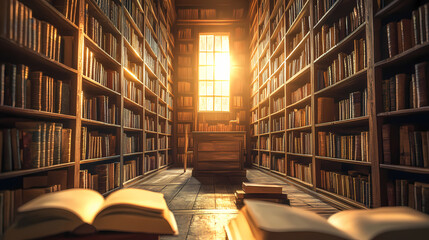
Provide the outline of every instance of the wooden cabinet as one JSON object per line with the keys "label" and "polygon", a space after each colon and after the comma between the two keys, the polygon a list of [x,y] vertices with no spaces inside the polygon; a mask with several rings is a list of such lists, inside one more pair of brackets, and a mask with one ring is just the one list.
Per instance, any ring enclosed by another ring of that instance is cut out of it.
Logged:
{"label": "wooden cabinet", "polygon": [[194,164],[193,175],[196,176],[203,174],[230,174],[244,176],[246,175],[243,165],[245,149],[245,137],[246,132],[193,132],[194,142]]}

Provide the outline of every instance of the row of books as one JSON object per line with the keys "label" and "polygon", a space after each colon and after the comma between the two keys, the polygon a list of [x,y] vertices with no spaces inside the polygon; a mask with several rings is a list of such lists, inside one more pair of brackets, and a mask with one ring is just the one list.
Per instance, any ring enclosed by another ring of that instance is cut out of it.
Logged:
{"label": "row of books", "polygon": [[428,9],[429,7],[429,3],[420,6],[413,11],[412,10],[411,19],[405,18],[387,23],[383,28],[383,32],[381,40],[381,45],[383,48],[383,58],[389,58],[401,53],[417,45],[422,44],[429,41],[429,13]]}
{"label": "row of books", "polygon": [[146,138],[145,151],[150,151],[157,150],[155,145],[155,141],[156,142],[154,137],[148,137]]}
{"label": "row of books", "polygon": [[126,97],[131,100],[138,104],[142,105],[143,101],[143,91],[139,88],[140,84],[139,86],[136,82],[125,79],[125,81],[123,81],[123,96]]}
{"label": "row of books", "polygon": [[82,118],[89,119],[111,124],[119,124],[119,110],[115,103],[111,101],[109,96],[101,95],[92,97],[87,95],[83,93],[82,102]]}
{"label": "row of books", "polygon": [[88,4],[86,4],[84,20],[84,31],[87,36],[91,39],[101,48],[113,58],[117,60],[119,56],[118,51],[118,41],[116,37],[111,33],[107,31],[103,26],[95,17],[90,15],[88,11]]}
{"label": "row of books", "polygon": [[158,86],[157,83],[156,78],[151,78],[149,75],[148,71],[144,71],[144,82],[145,86],[151,90],[154,94],[156,94]]}
{"label": "row of books", "polygon": [[158,165],[159,167],[163,167],[163,166],[167,165],[167,155],[163,153],[159,153],[158,156]]}
{"label": "row of books", "polygon": [[145,155],[144,158],[144,171],[147,172],[153,170],[157,168],[156,160],[156,156],[152,155]]}
{"label": "row of books", "polygon": [[286,157],[282,156],[273,155],[272,158],[272,162],[271,169],[275,171],[281,172],[282,173],[286,173],[285,164],[285,158]]}
{"label": "row of books", "polygon": [[360,161],[366,162],[370,162],[369,155],[369,134],[366,130],[357,134],[340,134],[329,132],[325,132],[319,131],[317,137],[318,135],[318,155],[327,157],[344,159]]}
{"label": "row of books", "polygon": [[192,29],[190,28],[182,28],[184,29],[179,29],[178,32],[178,38],[181,39],[191,39],[192,37]]}
{"label": "row of books", "polygon": [[258,116],[258,109],[255,109],[255,110],[251,112],[251,123],[255,122],[259,119]]}
{"label": "row of books", "polygon": [[272,131],[274,132],[279,131],[283,131],[285,128],[285,117],[283,116],[281,116],[277,118],[273,118],[272,121]]}
{"label": "row of books", "polygon": [[304,43],[304,47],[300,54],[297,58],[292,59],[288,64],[288,67],[287,65],[289,72],[288,71],[288,76],[289,80],[291,78],[297,73],[309,64],[310,64],[310,56],[311,58],[310,51],[310,41],[308,37],[307,39]]}
{"label": "row of books", "polygon": [[[124,2],[123,3],[125,8],[131,16],[134,22],[140,30],[141,31],[143,32],[144,20],[143,13],[140,9],[140,5],[139,7],[136,2],[132,0],[124,0]],[[138,4],[141,5],[141,3]]]}
{"label": "row of books", "polygon": [[273,151],[277,151],[284,152],[285,150],[285,135],[283,134],[279,135],[276,135],[272,136],[272,149]]}
{"label": "row of books", "polygon": [[392,124],[383,124],[382,129],[383,157],[383,163],[390,164],[429,168],[429,136],[428,131],[420,130],[416,126],[407,124],[399,126]]}
{"label": "row of books", "polygon": [[7,63],[0,63],[0,105],[4,105],[21,108],[35,109],[35,110],[59,113],[64,114],[70,114],[70,84],[61,80],[56,80],[39,71],[30,71],[29,67],[21,64],[16,65]]}
{"label": "row of books", "polygon": [[155,112],[156,110],[156,103],[151,100],[152,99],[146,98],[144,101],[144,105],[145,109],[150,111]]}
{"label": "row of books", "polygon": [[193,97],[191,96],[178,96],[177,99],[177,107],[192,107],[194,105],[193,102]]}
{"label": "row of books", "polygon": [[259,102],[259,96],[260,95],[256,94],[252,97],[251,98],[251,108],[252,108],[257,106]]}
{"label": "row of books", "polygon": [[295,90],[296,91],[291,92],[291,104],[295,103],[301,100],[302,99],[306,98],[306,97],[311,95],[311,84],[309,83],[305,83],[304,85]]}
{"label": "row of books", "polygon": [[107,16],[116,28],[119,29],[119,16],[121,9],[121,7],[116,4],[115,0],[95,0],[96,3],[104,14],[106,16]]}
{"label": "row of books", "polygon": [[359,27],[363,23],[365,22],[365,8],[363,0],[356,0],[356,5],[349,14],[343,17],[338,19],[338,22],[334,22],[331,26],[323,25],[320,32],[316,33],[315,38],[315,50],[316,58],[320,56],[326,52],[333,47]]}
{"label": "row of books", "polygon": [[[186,43],[188,44],[182,43],[180,43],[179,46],[179,53],[182,54],[189,54],[193,53],[193,51],[194,45],[191,43]],[[179,75],[180,77],[180,74]]]}
{"label": "row of books", "polygon": [[140,158],[135,159],[137,160],[125,160],[124,164],[123,165],[123,182],[133,179],[137,177],[137,162],[140,161]]}
{"label": "row of books", "polygon": [[144,59],[145,63],[153,73],[155,73],[156,67],[156,59],[149,54],[146,48],[144,48]]}
{"label": "row of books", "polygon": [[319,90],[334,84],[340,81],[353,75],[367,67],[366,50],[366,42],[364,38],[360,39],[355,39],[353,42],[353,50],[350,54],[342,53],[342,52],[338,54],[338,58],[333,61],[327,68],[326,70],[322,69],[318,69],[316,78],[317,82],[317,89]]}
{"label": "row of books", "polygon": [[[275,51],[278,47],[279,49],[283,47],[280,45],[279,45],[282,41],[285,35],[285,28],[283,23],[280,23],[280,26],[276,23],[272,22],[272,24],[271,22],[273,28],[271,29],[275,29],[275,27],[279,27],[279,31],[278,29],[276,35],[272,34],[274,35],[270,36],[274,39],[271,40],[271,46],[272,52],[276,52]],[[282,60],[280,63],[281,64]]]}
{"label": "row of books", "polygon": [[63,43],[62,35],[55,26],[50,23],[36,19],[33,15],[33,10],[16,0],[8,0],[6,1],[2,1],[0,11],[3,23],[0,27],[0,35],[41,54],[56,61],[61,61],[65,50]]}
{"label": "row of books", "polygon": [[304,5],[309,1],[307,0],[293,0],[292,4],[290,6],[286,11],[287,15],[287,28],[289,29],[295,21],[296,19],[303,9]]}
{"label": "row of books", "polygon": [[90,130],[86,127],[81,127],[81,160],[99,158],[117,155],[116,147],[117,141],[116,135],[109,133],[105,133],[93,130]]}
{"label": "row of books", "polygon": [[158,115],[164,117],[166,117],[167,112],[166,111],[166,106],[164,105],[158,104]]}
{"label": "row of books", "polygon": [[122,33],[125,39],[131,46],[138,55],[140,57],[144,57],[142,56],[143,52],[143,42],[139,36],[136,32],[136,30],[134,29],[132,24],[127,20],[123,22],[123,28]]}
{"label": "row of books", "polygon": [[55,171],[50,171],[43,175],[35,176],[24,176],[22,179],[22,188],[3,190],[0,191],[0,209],[2,210],[0,213],[0,234],[4,234],[7,229],[13,222],[18,212],[18,208],[22,205],[39,196],[48,193],[59,191],[67,188],[67,170],[57,170]]}
{"label": "row of books", "polygon": [[310,17],[308,14],[307,16],[303,16],[301,20],[300,21],[301,28],[299,32],[294,35],[290,40],[291,41],[287,41],[287,47],[288,53],[292,52],[298,45],[307,34],[309,31],[310,27]]}
{"label": "row of books", "polygon": [[226,124],[220,123],[214,124],[210,124],[206,122],[200,123],[202,122],[198,123],[198,129],[199,131],[214,132],[236,131],[245,131],[245,126],[232,123]]}
{"label": "row of books", "polygon": [[129,154],[133,153],[142,152],[141,147],[142,143],[141,136],[140,134],[125,134],[124,132],[124,137],[123,141],[124,145],[123,146],[123,150],[124,154]]}
{"label": "row of books", "polygon": [[[159,54],[159,49],[157,41],[156,41],[154,36],[152,34],[152,30],[151,32],[149,28],[145,28],[145,38],[150,47],[157,57]],[[153,67],[152,69],[154,69]]]}
{"label": "row of books", "polygon": [[365,89],[361,92],[359,91],[353,92],[349,94],[349,98],[341,100],[338,102],[338,106],[339,120],[343,120],[355,118],[368,115],[367,101],[368,95],[367,89]]}
{"label": "row of books", "polygon": [[308,126],[311,124],[311,118],[312,120],[311,113],[311,107],[310,105],[306,105],[304,108],[300,109],[295,109],[288,114],[288,128],[294,128]]}
{"label": "row of books", "polygon": [[158,148],[159,150],[163,149],[167,149],[168,145],[167,147],[167,141],[166,136],[160,136],[158,139]]}
{"label": "row of books", "polygon": [[120,162],[113,162],[113,163],[101,164],[94,166],[94,168],[90,170],[86,169],[79,171],[79,187],[81,188],[92,189],[97,191],[101,193],[105,193],[120,186]]}
{"label": "row of books", "polygon": [[274,99],[272,105],[273,103],[273,113],[275,113],[285,108],[285,103],[284,98],[285,100],[284,96],[282,96]]}
{"label": "row of books", "polygon": [[342,173],[323,170],[320,170],[321,188],[326,190],[351,199],[355,201],[359,202],[363,204],[367,207],[371,207],[372,203],[372,195],[371,180],[370,175],[364,174],[358,172],[352,171]]}
{"label": "row of books", "polygon": [[141,63],[142,62],[136,61],[132,58],[133,57],[129,58],[130,51],[126,48],[125,47],[123,54],[123,63],[124,61],[123,67],[133,74],[138,81],[142,81],[140,80],[143,79],[143,67]]}
{"label": "row of books", "polygon": [[125,108],[123,110],[123,121],[124,127],[135,128],[136,128],[140,129],[142,125],[141,122],[142,122],[141,117],[141,115],[132,110]]}
{"label": "row of books", "polygon": [[261,121],[259,123],[259,132],[260,134],[269,133],[270,131],[269,122],[268,118],[267,120]]}
{"label": "row of books", "polygon": [[429,184],[423,182],[415,181],[404,179],[396,179],[396,180],[388,182],[386,186],[387,190],[387,206],[406,206],[417,210],[425,213],[429,213]]}
{"label": "row of books", "polygon": [[64,1],[50,1],[49,3],[55,7],[62,15],[71,21],[71,22],[76,24],[77,26],[77,22],[79,15],[77,15],[78,3],[78,1],[76,0],[66,0]]}
{"label": "row of books", "polygon": [[179,112],[177,113],[178,119],[178,121],[193,121],[193,112]]}
{"label": "row of books", "polygon": [[290,163],[290,167],[288,173],[289,176],[299,179],[309,184],[313,184],[312,178],[313,180],[312,173],[312,168],[313,164],[312,163],[306,164],[301,163],[300,161],[294,160],[290,160],[289,163]]}
{"label": "row of books", "polygon": [[269,168],[270,158],[268,153],[261,153],[260,158],[260,166],[267,168]]}
{"label": "row of books", "polygon": [[146,115],[145,118],[145,130],[154,131],[156,131],[155,118],[154,116],[150,116]]}
{"label": "row of books", "polygon": [[[285,5],[281,4],[280,5],[275,12],[275,15],[273,19],[272,17],[271,28],[273,30],[279,25],[284,25],[280,23],[280,21],[282,18],[284,14],[284,6]],[[283,37],[284,33],[284,31],[282,35]],[[273,7],[275,5],[274,3]]]}
{"label": "row of books", "polygon": [[316,24],[324,15],[338,0],[315,0],[314,3],[314,23]]}
{"label": "row of books", "polygon": [[285,82],[285,71],[283,67],[282,70],[279,71],[279,73],[272,77],[271,82],[271,89],[274,91],[284,84]]}
{"label": "row of books", "polygon": [[71,139],[72,129],[64,128],[62,123],[28,122],[14,122],[15,128],[0,129],[0,173],[25,169],[39,168],[71,162]]}
{"label": "row of books", "polygon": [[89,48],[85,47],[85,53],[83,57],[83,75],[99,83],[104,86],[109,88],[119,93],[120,88],[119,81],[119,72],[106,68],[95,56],[95,55]]}
{"label": "row of books", "polygon": [[418,108],[429,105],[429,101],[427,91],[428,84],[426,79],[429,75],[429,69],[428,62],[423,62],[414,65],[414,70],[411,74],[403,73],[397,74],[393,77],[383,80],[382,85],[383,107],[383,111],[387,112],[392,111],[396,111],[404,109],[413,108]]}
{"label": "row of books", "polygon": [[260,139],[260,149],[265,150],[269,150],[270,148],[270,140],[268,136],[261,136]]}
{"label": "row of books", "polygon": [[270,89],[270,84],[268,83],[265,87],[260,90],[259,97],[260,100],[258,101],[262,102],[268,98],[271,92]]}
{"label": "row of books", "polygon": [[288,149],[287,149],[289,153],[306,154],[312,154],[312,134],[307,132],[290,132],[292,133],[288,133],[288,139],[287,143]]}

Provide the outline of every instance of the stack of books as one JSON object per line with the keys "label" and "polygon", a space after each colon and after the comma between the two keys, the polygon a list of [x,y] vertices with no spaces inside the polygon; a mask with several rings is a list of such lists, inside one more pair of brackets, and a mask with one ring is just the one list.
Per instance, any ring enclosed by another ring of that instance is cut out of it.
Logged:
{"label": "stack of books", "polygon": [[282,186],[276,185],[257,184],[245,182],[243,182],[242,186],[242,190],[236,190],[235,195],[235,201],[237,206],[243,206],[244,199],[252,199],[271,202],[277,203],[290,204],[287,194],[282,194]]}

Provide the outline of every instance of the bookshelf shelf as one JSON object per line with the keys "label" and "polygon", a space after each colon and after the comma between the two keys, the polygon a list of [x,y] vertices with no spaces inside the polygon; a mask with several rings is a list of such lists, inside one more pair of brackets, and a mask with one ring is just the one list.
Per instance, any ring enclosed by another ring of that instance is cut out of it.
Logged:
{"label": "bookshelf shelf", "polygon": [[133,54],[131,56],[131,58],[132,60],[143,63],[144,61],[141,55],[142,54],[140,54],[135,50],[137,49],[134,49],[126,38],[123,38],[124,44],[129,53]]}
{"label": "bookshelf shelf", "polygon": [[310,63],[309,65],[306,66],[290,78],[286,81],[286,84],[289,84],[297,82],[299,80],[303,79],[309,71],[311,67]]}
{"label": "bookshelf shelf", "polygon": [[389,2],[389,4],[378,11],[377,12],[375,11],[376,9],[374,7],[374,11],[375,13],[374,18],[383,18],[388,16],[393,13],[402,9],[402,8],[407,6],[407,3],[404,1],[398,0],[394,0]]}
{"label": "bookshelf shelf", "polygon": [[115,124],[107,123],[100,121],[88,119],[82,118],[81,120],[83,124],[91,125],[93,126],[110,127],[115,128],[119,128],[122,126]]}
{"label": "bookshelf shelf", "polygon": [[286,109],[290,109],[299,108],[303,106],[308,103],[311,99],[311,95],[310,95],[306,97],[305,97],[298,101],[294,103],[290,103],[292,104],[286,106]]}
{"label": "bookshelf shelf", "polygon": [[112,160],[115,159],[120,158],[120,155],[112,155],[114,156],[110,156],[98,158],[88,159],[80,160],[80,164],[82,165],[83,164],[96,163],[104,161]]}
{"label": "bookshelf shelf", "polygon": [[127,127],[123,127],[124,131],[133,132],[144,132],[144,130],[143,129],[135,128]]}
{"label": "bookshelf shelf", "polygon": [[368,124],[369,116],[362,116],[360,117],[343,120],[335,121],[331,122],[321,123],[315,125],[316,128],[333,127],[333,126],[344,127],[354,127]]}
{"label": "bookshelf shelf", "polygon": [[91,0],[88,0],[84,2],[87,3],[89,7],[90,6],[93,11],[92,12],[95,16],[100,22],[104,27],[108,27],[108,30],[117,36],[121,35],[121,33],[119,30],[112,22],[102,11],[95,1]]}
{"label": "bookshelf shelf", "polygon": [[286,129],[286,132],[297,131],[306,131],[311,130],[311,125],[306,125],[308,126],[305,126],[293,128]]}
{"label": "bookshelf shelf", "polygon": [[334,12],[336,12],[338,7],[339,7],[344,0],[336,0],[336,1],[325,13],[319,20],[316,24],[315,22],[313,29],[319,29],[329,18],[333,13]]}
{"label": "bookshelf shelf", "polygon": [[426,175],[429,174],[429,168],[424,168],[408,166],[397,165],[389,164],[380,164],[380,168],[385,169],[398,171],[403,172],[413,173],[418,174],[422,174]]}
{"label": "bookshelf shelf", "polygon": [[109,88],[105,86],[104,86],[97,82],[85,76],[82,76],[82,83],[84,86],[88,85],[88,87],[92,88],[96,88],[101,92],[105,93],[107,95],[116,96],[120,96],[120,93]]}
{"label": "bookshelf shelf", "polygon": [[[301,11],[300,12],[296,17],[292,23],[289,27],[289,28],[286,32],[286,36],[287,36],[293,33],[299,24],[298,24],[302,18],[305,14],[305,13],[309,13],[310,9],[309,11],[310,0],[307,0],[303,6]],[[288,9],[289,7],[285,8]],[[293,2],[292,0],[291,2]]]}
{"label": "bookshelf shelf", "polygon": [[24,0],[23,2],[27,6],[29,6],[32,10],[38,14],[43,15],[44,18],[49,22],[54,23],[59,26],[61,26],[62,31],[70,33],[78,30],[78,26],[72,22],[68,19],[54,7],[45,0]]}
{"label": "bookshelf shelf", "polygon": [[128,98],[124,96],[123,99],[124,97],[124,104],[128,107],[140,109],[144,107],[143,106]]}
{"label": "bookshelf shelf", "polygon": [[298,179],[298,178],[287,175],[287,178],[290,180],[294,181],[296,183],[312,188],[313,186],[313,184],[311,184],[301,180],[302,179]]}
{"label": "bookshelf shelf", "polygon": [[85,42],[85,46],[91,49],[97,56],[102,62],[102,63],[111,68],[117,70],[120,68],[121,64],[109,54],[102,49],[101,47],[85,34],[84,33]]}
{"label": "bookshelf shelf", "polygon": [[6,116],[4,115],[6,114],[12,117],[13,116],[19,116],[35,118],[43,118],[61,120],[75,120],[76,118],[75,116],[71,115],[62,114],[36,110],[32,109],[21,108],[8,106],[0,106],[0,113],[2,113],[2,118]]}
{"label": "bookshelf shelf", "polygon": [[395,111],[378,113],[377,116],[380,117],[395,117],[408,116],[412,115],[425,114],[429,113],[429,106],[427,106],[423,107],[410,109],[406,109]]}
{"label": "bookshelf shelf", "polygon": [[314,93],[314,95],[319,97],[322,96],[333,96],[331,95],[335,93],[340,89],[354,89],[361,88],[365,86],[366,86],[366,82],[364,80],[367,76],[367,69],[363,69],[358,72],[331,85],[319,90]]}
{"label": "bookshelf shelf", "polygon": [[307,39],[310,37],[310,32],[308,32],[297,45],[293,50],[289,52],[286,58],[286,61],[290,60],[294,55],[295,57],[295,54],[301,50],[302,50],[302,48]]}
{"label": "bookshelf shelf", "polygon": [[366,166],[370,167],[371,166],[371,162],[367,162],[355,160],[344,159],[338,158],[332,158],[330,157],[318,156],[316,154],[315,158],[320,160],[329,161],[338,162],[342,163],[349,164],[359,165]]}
{"label": "bookshelf shelf", "polygon": [[143,155],[143,152],[132,152],[134,153],[129,153],[123,154],[124,157],[133,156],[139,155]]}
{"label": "bookshelf shelf", "polygon": [[54,71],[59,74],[64,74],[67,76],[74,76],[78,74],[77,70],[64,64],[49,58],[26,47],[14,41],[4,37],[0,35],[0,43],[1,49],[4,55],[8,55],[12,59],[19,62],[37,67],[41,70],[45,72]]}
{"label": "bookshelf shelf", "polygon": [[135,73],[133,73],[128,69],[124,67],[123,66],[124,71],[124,75],[127,79],[131,80],[139,85],[141,85],[142,87],[143,84],[141,80],[137,78],[138,77],[133,74]]}
{"label": "bookshelf shelf", "polygon": [[313,156],[314,155],[308,154],[303,154],[288,152],[286,152],[286,154],[292,156],[301,157],[312,158]]}
{"label": "bookshelf shelf", "polygon": [[76,163],[74,162],[69,162],[71,163],[66,163],[44,167],[31,169],[17,170],[16,171],[4,172],[0,173],[0,180],[3,180],[11,178],[19,177],[32,174],[44,172],[48,171],[53,170],[75,166]]}
{"label": "bookshelf shelf", "polygon": [[316,188],[316,191],[324,194],[339,200],[346,203],[351,206],[356,207],[354,208],[365,209],[367,208],[361,203],[355,201],[349,198],[336,194],[326,190],[320,188]]}
{"label": "bookshelf shelf", "polygon": [[351,33],[339,42],[334,46],[318,57],[314,60],[314,64],[323,64],[323,63],[332,61],[332,59],[336,57],[335,55],[344,50],[348,47],[347,46],[353,43],[351,40],[353,40],[360,36],[362,36],[365,34],[366,24],[368,23],[364,22],[357,28]]}
{"label": "bookshelf shelf", "polygon": [[405,63],[409,62],[411,60],[426,57],[429,52],[429,42],[425,42],[425,43],[417,45],[405,51],[390,58],[385,59],[377,62],[375,64],[375,68],[391,68],[398,67]]}

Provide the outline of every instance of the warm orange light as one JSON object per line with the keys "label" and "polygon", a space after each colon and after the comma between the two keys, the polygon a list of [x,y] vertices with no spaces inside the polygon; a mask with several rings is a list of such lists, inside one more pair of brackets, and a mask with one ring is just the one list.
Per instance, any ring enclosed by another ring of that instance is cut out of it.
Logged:
{"label": "warm orange light", "polygon": [[227,35],[201,34],[199,41],[199,92],[199,111],[229,111],[230,93],[230,64],[229,41],[229,36]]}

